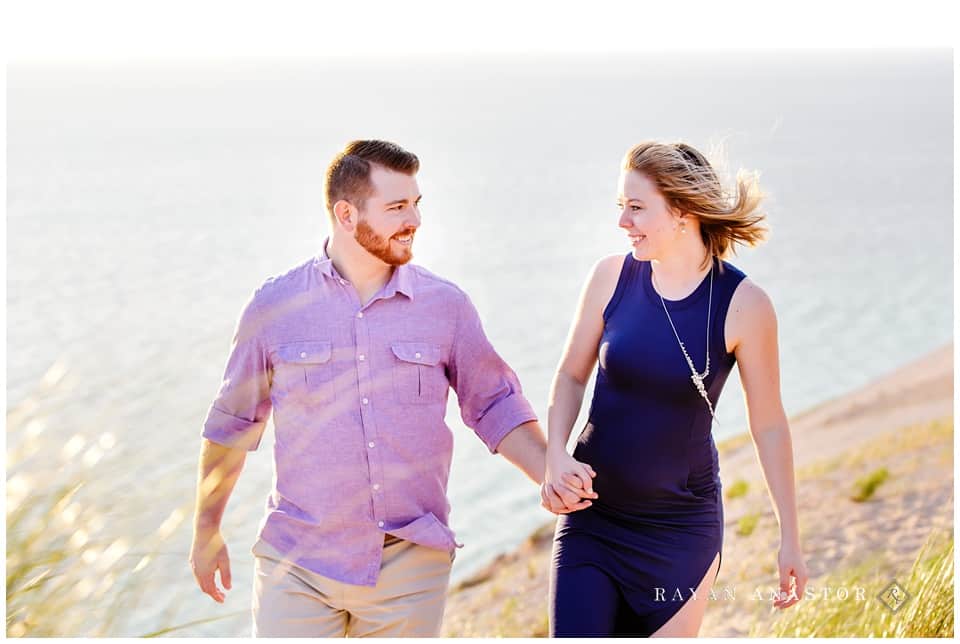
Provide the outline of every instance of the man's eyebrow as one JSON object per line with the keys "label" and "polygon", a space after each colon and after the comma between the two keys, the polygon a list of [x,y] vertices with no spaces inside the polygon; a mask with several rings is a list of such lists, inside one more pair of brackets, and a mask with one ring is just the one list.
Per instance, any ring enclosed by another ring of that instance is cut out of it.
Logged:
{"label": "man's eyebrow", "polygon": [[[388,202],[385,204],[385,208],[393,205],[409,203],[409,199],[403,198],[404,199],[399,199]],[[422,195],[418,195],[416,201],[418,202],[422,199]]]}

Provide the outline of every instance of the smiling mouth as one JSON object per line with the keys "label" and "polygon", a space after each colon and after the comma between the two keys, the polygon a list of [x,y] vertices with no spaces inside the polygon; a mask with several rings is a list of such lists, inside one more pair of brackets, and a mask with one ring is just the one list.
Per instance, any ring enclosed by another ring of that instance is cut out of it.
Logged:
{"label": "smiling mouth", "polygon": [[628,237],[632,243],[637,243],[646,239],[646,235],[636,234],[629,234]]}
{"label": "smiling mouth", "polygon": [[405,235],[398,235],[393,237],[394,240],[401,244],[406,245],[410,245],[412,242],[414,237],[413,233],[409,233]]}

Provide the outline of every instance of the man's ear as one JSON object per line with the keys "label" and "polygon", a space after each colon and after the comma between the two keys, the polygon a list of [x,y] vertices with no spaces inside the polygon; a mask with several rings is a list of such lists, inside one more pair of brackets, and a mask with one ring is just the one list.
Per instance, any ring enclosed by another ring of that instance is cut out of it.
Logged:
{"label": "man's ear", "polygon": [[345,200],[339,200],[333,205],[334,218],[337,223],[349,232],[353,231],[356,225],[358,216],[357,210],[352,204]]}

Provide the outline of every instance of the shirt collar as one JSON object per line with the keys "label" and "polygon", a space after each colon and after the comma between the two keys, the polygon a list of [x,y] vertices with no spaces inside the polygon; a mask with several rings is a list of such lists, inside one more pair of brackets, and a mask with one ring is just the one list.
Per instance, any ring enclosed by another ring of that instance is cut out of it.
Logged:
{"label": "shirt collar", "polygon": [[[397,293],[401,293],[412,299],[414,294],[412,269],[408,264],[396,266],[390,279],[384,287],[382,293],[382,297],[391,297]],[[316,260],[316,265],[320,273],[326,277],[338,280],[343,279],[336,270],[327,253],[327,248],[329,241],[329,236],[323,240],[321,251]]]}
{"label": "shirt collar", "polygon": [[340,279],[326,251],[329,240],[329,237],[324,239],[321,250],[315,261],[317,268],[321,274],[327,277],[335,279]]}

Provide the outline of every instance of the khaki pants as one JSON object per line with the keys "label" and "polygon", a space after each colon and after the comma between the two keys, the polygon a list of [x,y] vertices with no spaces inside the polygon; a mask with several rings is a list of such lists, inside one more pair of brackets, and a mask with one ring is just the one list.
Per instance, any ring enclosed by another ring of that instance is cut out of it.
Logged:
{"label": "khaki pants", "polygon": [[454,554],[424,546],[386,535],[380,575],[376,587],[353,585],[327,578],[284,560],[283,555],[260,538],[254,545],[255,565],[253,603],[253,637],[439,637]]}

